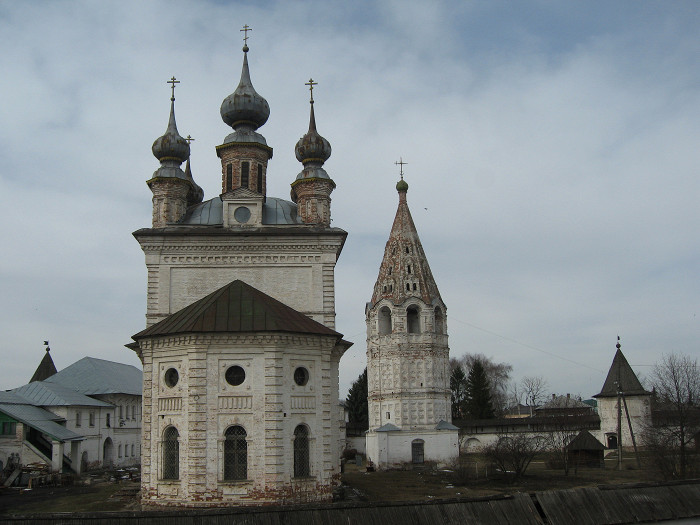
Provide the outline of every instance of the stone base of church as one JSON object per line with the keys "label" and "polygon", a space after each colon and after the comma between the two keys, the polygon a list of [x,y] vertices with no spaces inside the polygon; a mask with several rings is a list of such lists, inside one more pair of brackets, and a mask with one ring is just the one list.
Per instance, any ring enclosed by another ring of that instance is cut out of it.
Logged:
{"label": "stone base of church", "polygon": [[[411,465],[416,466],[430,464],[440,467],[452,466],[456,464],[459,456],[458,437],[458,429],[452,430],[399,430],[381,431],[371,430],[366,433],[366,440],[367,460],[372,462],[376,469],[383,469],[404,468]],[[422,459],[420,452],[422,447]]]}
{"label": "stone base of church", "polygon": [[334,489],[339,485],[339,479],[329,483],[322,483],[312,477],[307,479],[295,479],[288,483],[265,487],[250,481],[221,483],[210,490],[202,490],[199,486],[192,490],[184,481],[159,484],[155,487],[142,487],[142,494],[141,505],[145,508],[182,507],[216,507],[232,505],[248,505],[316,503],[332,501]]}

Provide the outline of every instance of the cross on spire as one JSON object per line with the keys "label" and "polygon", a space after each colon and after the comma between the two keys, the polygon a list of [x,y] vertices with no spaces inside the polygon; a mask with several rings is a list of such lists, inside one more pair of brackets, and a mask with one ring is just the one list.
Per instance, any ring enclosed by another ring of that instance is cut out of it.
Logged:
{"label": "cross on spire", "polygon": [[305,85],[309,86],[310,92],[310,103],[312,104],[314,103],[313,96],[313,89],[315,85],[318,85],[318,83],[313,81],[312,77],[311,79],[310,77],[309,82],[305,83]]}
{"label": "cross on spire", "polygon": [[185,140],[189,143],[187,144],[190,145],[192,141],[196,140],[190,136],[192,135],[188,135]]}
{"label": "cross on spire", "polygon": [[401,180],[403,180],[403,165],[404,165],[408,164],[402,160],[402,157],[400,157],[400,160],[395,162],[395,165],[399,165],[400,167],[400,172]]}
{"label": "cross on spire", "polygon": [[174,101],[175,99],[174,95],[175,85],[181,82],[177,80],[176,79],[174,76],[169,80],[165,82],[171,84],[172,93],[171,96],[171,101]]}
{"label": "cross on spire", "polygon": [[238,31],[244,32],[244,48],[247,48],[247,41],[249,37],[247,36],[247,32],[253,30],[246,24],[242,27],[244,28]]}

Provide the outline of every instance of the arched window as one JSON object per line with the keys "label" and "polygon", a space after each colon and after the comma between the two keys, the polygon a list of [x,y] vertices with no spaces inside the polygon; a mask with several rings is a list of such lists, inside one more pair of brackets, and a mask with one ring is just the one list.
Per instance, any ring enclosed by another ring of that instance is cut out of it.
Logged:
{"label": "arched window", "polygon": [[379,335],[387,335],[391,333],[392,329],[391,311],[388,307],[384,306],[379,310],[378,317],[378,327]]}
{"label": "arched window", "polygon": [[247,449],[246,432],[244,428],[240,426],[232,426],[225,431],[224,452],[224,480],[243,480],[247,479]]}
{"label": "arched window", "polygon": [[438,334],[444,334],[444,317],[442,311],[439,307],[435,307],[435,332]]}
{"label": "arched window", "polygon": [[411,445],[412,447],[412,462],[415,464],[420,464],[424,463],[424,441],[421,439],[417,439],[412,441]]}
{"label": "arched window", "polygon": [[175,480],[179,479],[179,433],[175,427],[170,426],[165,429],[163,436],[162,449],[162,479],[169,480]]}
{"label": "arched window", "polygon": [[304,425],[298,425],[294,431],[294,443],[293,447],[294,451],[294,477],[306,477],[310,475],[309,435],[308,428]]}
{"label": "arched window", "polygon": [[409,306],[407,309],[407,333],[420,333],[420,317],[418,308],[415,306]]}

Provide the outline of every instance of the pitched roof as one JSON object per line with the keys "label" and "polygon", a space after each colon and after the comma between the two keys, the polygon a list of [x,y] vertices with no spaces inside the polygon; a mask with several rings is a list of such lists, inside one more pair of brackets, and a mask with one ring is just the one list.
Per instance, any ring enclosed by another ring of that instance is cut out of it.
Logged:
{"label": "pitched roof", "polygon": [[114,394],[123,394],[142,395],[143,372],[134,366],[90,357],[84,357],[49,378],[44,382],[58,384],[85,395]]}
{"label": "pitched roof", "polygon": [[57,383],[51,383],[44,381],[36,381],[10,391],[15,394],[23,398],[30,404],[41,406],[88,406],[111,407],[111,404],[89,397],[70,388]]}
{"label": "pitched roof", "polygon": [[182,333],[235,332],[288,332],[335,336],[339,339],[342,335],[243,282],[236,280],[131,337],[136,340],[148,337]]}
{"label": "pitched roof", "polygon": [[38,381],[42,381],[53,375],[57,373],[57,370],[50,355],[50,348],[47,346],[45,354],[39,365],[30,380],[30,382]]}
{"label": "pitched roof", "polygon": [[84,437],[68,429],[57,422],[63,419],[42,408],[34,406],[30,404],[8,404],[0,402],[0,411],[21,422],[37,429],[41,432],[60,441],[71,441],[84,439]]}
{"label": "pitched roof", "polygon": [[621,351],[618,344],[618,348],[609,371],[601,392],[593,396],[594,398],[601,397],[616,397],[618,390],[617,386],[619,381],[621,391],[627,396],[634,395],[650,395],[650,393],[644,389],[625,357]]}
{"label": "pitched roof", "polygon": [[583,430],[565,447],[569,450],[604,450],[605,446],[601,443],[589,432],[587,430]]}
{"label": "pitched roof", "polygon": [[412,297],[419,297],[427,304],[432,304],[434,300],[442,301],[421,243],[406,200],[406,190],[400,191],[398,207],[380,267],[379,274],[374,287],[371,302],[372,306],[382,299],[389,299],[396,305],[400,304]]}

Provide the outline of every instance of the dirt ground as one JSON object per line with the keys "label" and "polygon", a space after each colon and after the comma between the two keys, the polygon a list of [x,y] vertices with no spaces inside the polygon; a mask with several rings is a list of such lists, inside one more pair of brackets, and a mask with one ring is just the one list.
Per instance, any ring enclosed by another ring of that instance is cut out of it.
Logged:
{"label": "dirt ground", "polygon": [[354,464],[347,464],[342,478],[346,487],[346,497],[367,501],[417,501],[460,498],[477,498],[525,492],[571,488],[606,484],[617,485],[656,480],[647,470],[639,469],[632,458],[623,460],[623,470],[617,470],[616,459],[606,460],[605,468],[579,468],[575,473],[572,469],[567,476],[562,470],[547,469],[543,461],[533,461],[523,477],[515,482],[493,471],[489,472],[486,463],[480,462],[478,457],[462,458],[462,469],[388,471],[376,472],[367,472],[365,467],[359,467]]}
{"label": "dirt ground", "polygon": [[[617,470],[615,460],[607,460],[605,469],[584,468],[565,476],[563,471],[547,469],[542,461],[533,461],[523,478],[514,483],[487,469],[486,464],[477,457],[463,458],[463,469],[386,471],[380,472],[367,472],[365,468],[348,462],[342,477],[347,499],[373,502],[384,501],[426,501],[444,499],[489,497],[507,494],[605,484],[615,485],[655,480],[647,471],[638,469],[634,460],[627,458],[623,464],[623,470]],[[91,478],[89,485],[78,483],[74,485],[59,487],[38,487],[31,490],[12,488],[0,488],[0,516],[19,515],[53,512],[79,512],[136,510],[140,508],[138,498],[139,482],[125,480],[115,483],[98,476]]]}

